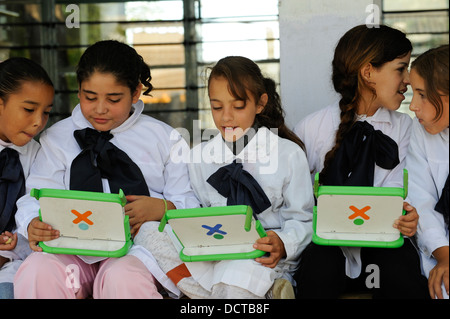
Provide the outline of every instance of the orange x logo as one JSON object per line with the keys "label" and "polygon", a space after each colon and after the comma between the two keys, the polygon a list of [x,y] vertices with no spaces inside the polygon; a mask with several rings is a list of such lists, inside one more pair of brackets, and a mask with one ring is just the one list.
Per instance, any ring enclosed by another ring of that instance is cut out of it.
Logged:
{"label": "orange x logo", "polygon": [[361,209],[359,209],[354,206],[350,206],[349,208],[355,213],[353,214],[348,217],[349,219],[353,219],[357,217],[361,217],[366,220],[370,219],[370,217],[365,214],[371,207],[369,206],[367,206]]}
{"label": "orange x logo", "polygon": [[78,217],[72,221],[74,222],[72,223],[76,224],[80,223],[82,221],[86,222],[89,225],[93,225],[93,222],[86,217],[88,217],[93,213],[90,211],[86,211],[85,213],[81,214],[77,211],[76,210],[72,210],[70,211]]}

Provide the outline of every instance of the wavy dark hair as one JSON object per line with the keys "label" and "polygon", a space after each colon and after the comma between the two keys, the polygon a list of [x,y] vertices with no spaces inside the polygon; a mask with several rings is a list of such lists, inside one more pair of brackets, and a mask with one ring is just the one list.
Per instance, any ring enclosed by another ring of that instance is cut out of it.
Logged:
{"label": "wavy dark hair", "polygon": [[221,77],[227,79],[230,92],[234,97],[240,100],[245,101],[249,100],[248,91],[257,103],[265,92],[268,96],[268,101],[261,113],[257,114],[255,120],[258,125],[270,128],[277,128],[279,136],[292,141],[297,144],[305,151],[305,146],[298,136],[291,131],[285,124],[284,113],[281,103],[281,99],[277,91],[275,82],[270,78],[264,77],[258,65],[253,61],[245,57],[239,56],[228,56],[218,61],[211,69],[208,81],[208,88],[210,83],[211,79]]}
{"label": "wavy dark hair", "polygon": [[88,78],[95,72],[106,73],[110,73],[114,75],[119,83],[122,83],[128,87],[133,95],[135,91],[140,82],[148,89],[143,93],[146,95],[154,88],[150,82],[152,78],[149,66],[144,61],[142,57],[137,53],[135,49],[124,43],[114,40],[104,40],[96,43],[87,48],[81,57],[78,64],[76,72],[79,85],[81,85],[81,82]]}
{"label": "wavy dark hair", "polygon": [[380,25],[379,28],[369,28],[365,25],[359,25],[346,32],[339,41],[335,49],[334,57],[332,63],[332,81],[335,91],[342,96],[339,102],[341,122],[335,137],[335,146],[325,155],[324,166],[321,175],[326,174],[328,168],[330,164],[334,159],[335,153],[340,146],[344,137],[356,121],[356,111],[361,98],[361,92],[365,89],[370,89],[375,96],[374,90],[369,87],[362,78],[360,70],[369,63],[376,68],[380,68],[386,63],[405,56],[412,51],[412,46],[410,41],[403,32],[385,25]]}

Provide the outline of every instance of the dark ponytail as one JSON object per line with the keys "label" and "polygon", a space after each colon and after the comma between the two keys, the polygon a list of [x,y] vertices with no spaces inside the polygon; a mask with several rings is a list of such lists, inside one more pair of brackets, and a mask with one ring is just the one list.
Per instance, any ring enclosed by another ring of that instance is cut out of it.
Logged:
{"label": "dark ponytail", "polygon": [[94,72],[107,73],[113,74],[119,82],[127,86],[133,94],[140,82],[148,89],[142,94],[147,95],[154,88],[150,82],[152,78],[149,66],[144,61],[142,57],[137,53],[135,49],[124,43],[113,40],[100,41],[87,48],[81,57],[77,67],[77,79],[80,86],[81,82],[90,77]]}
{"label": "dark ponytail", "polygon": [[268,101],[262,112],[256,115],[256,120],[260,125],[265,126],[269,128],[278,128],[278,135],[283,138],[290,140],[298,145],[306,152],[304,144],[298,136],[289,129],[285,124],[285,113],[282,107],[281,103],[281,99],[276,89],[276,84],[272,79],[268,78],[264,78],[263,81],[266,92],[268,96]]}

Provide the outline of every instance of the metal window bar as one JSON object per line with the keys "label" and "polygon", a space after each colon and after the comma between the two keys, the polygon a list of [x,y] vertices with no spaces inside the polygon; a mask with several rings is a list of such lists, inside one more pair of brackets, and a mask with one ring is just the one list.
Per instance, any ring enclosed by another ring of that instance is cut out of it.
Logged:
{"label": "metal window bar", "polygon": [[[280,38],[247,39],[216,41],[205,41],[198,39],[195,33],[195,24],[240,23],[247,23],[277,21],[278,16],[267,15],[253,16],[233,16],[202,19],[200,10],[196,12],[195,2],[199,0],[184,0],[184,16],[182,20],[163,20],[159,21],[145,20],[80,21],[80,25],[111,24],[122,24],[127,25],[144,23],[148,25],[159,24],[183,23],[185,31],[185,38],[183,42],[160,43],[134,43],[133,47],[147,46],[184,45],[186,65],[162,65],[152,66],[152,69],[177,68],[186,67],[186,87],[159,87],[154,90],[186,90],[186,109],[173,109],[159,110],[154,112],[161,113],[192,112],[198,111],[198,90],[206,87],[197,83],[197,68],[210,64],[199,61],[196,56],[196,45],[204,43],[254,41],[276,41]],[[57,60],[55,54],[57,50],[66,49],[79,49],[87,47],[91,44],[81,44],[73,45],[61,44],[56,41],[55,32],[57,26],[64,26],[65,22],[56,20],[54,13],[55,4],[72,4],[72,0],[13,0],[9,1],[0,1],[0,5],[15,4],[41,4],[43,22],[8,22],[0,23],[1,27],[39,27],[41,31],[41,39],[46,41],[37,45],[0,45],[0,49],[20,50],[29,49],[36,49],[41,50],[42,64],[49,72],[55,83],[55,99],[62,94],[76,94],[76,90],[59,89]],[[63,108],[62,104],[55,100],[55,105],[59,105],[58,109],[52,111],[52,117],[63,118],[70,115],[70,110]],[[105,0],[103,1],[77,1],[78,4],[121,2],[117,1]],[[279,58],[256,61],[258,63],[279,63]],[[147,114],[153,111],[146,111]],[[67,104],[67,108],[72,107]]]}

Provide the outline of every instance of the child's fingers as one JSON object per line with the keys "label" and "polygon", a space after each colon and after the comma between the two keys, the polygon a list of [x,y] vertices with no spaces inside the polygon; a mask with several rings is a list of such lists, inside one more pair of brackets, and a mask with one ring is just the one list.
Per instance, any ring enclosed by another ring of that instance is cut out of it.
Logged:
{"label": "child's fingers", "polygon": [[125,196],[128,202],[132,202],[142,197],[143,197],[145,196],[137,195],[129,195]]}
{"label": "child's fingers", "polygon": [[34,218],[30,223],[28,227],[29,232],[31,230],[52,230],[52,226],[39,220],[38,218]]}
{"label": "child's fingers", "polygon": [[16,246],[17,240],[17,235],[16,233],[12,234],[8,232],[6,232],[10,235],[6,238],[8,238],[5,242],[5,244],[9,245],[11,248],[12,249]]}
{"label": "child's fingers", "polygon": [[42,252],[42,248],[38,246],[39,241],[29,241],[29,245],[32,251]]}
{"label": "child's fingers", "polygon": [[441,279],[437,271],[433,271],[435,272],[430,272],[430,274],[428,282],[429,292],[432,299],[442,299],[443,297],[441,287]]}
{"label": "child's fingers", "polygon": [[143,224],[141,223],[136,223],[138,224],[134,224],[131,228],[130,231],[131,235],[134,235],[132,236],[136,235],[139,230],[141,225]]}
{"label": "child's fingers", "polygon": [[449,295],[449,274],[447,270],[444,274],[443,278],[444,286],[446,290],[447,295]]}
{"label": "child's fingers", "polygon": [[393,226],[395,228],[399,230],[402,234],[406,236],[411,237],[415,234],[417,229],[416,224],[409,223],[405,223],[396,221]]}
{"label": "child's fingers", "polygon": [[403,206],[406,212],[406,214],[399,217],[394,223],[393,227],[397,229],[404,235],[410,237],[414,235],[416,233],[419,216],[415,208],[407,203],[408,202],[404,202]]}
{"label": "child's fingers", "polygon": [[58,230],[54,230],[51,226],[39,220],[39,219],[36,218],[31,221],[29,226],[28,229],[28,235],[29,241],[46,241],[58,238],[59,236],[59,232]]}
{"label": "child's fingers", "polygon": [[273,268],[277,265],[278,261],[278,259],[273,257],[272,254],[271,255],[267,257],[257,258],[256,257],[255,261],[260,263],[262,265],[269,268]]}
{"label": "child's fingers", "polygon": [[0,245],[6,244],[7,242],[10,238],[9,236],[3,235],[0,237]]}

